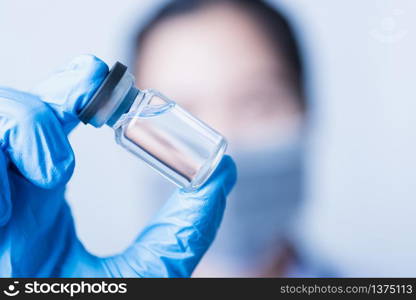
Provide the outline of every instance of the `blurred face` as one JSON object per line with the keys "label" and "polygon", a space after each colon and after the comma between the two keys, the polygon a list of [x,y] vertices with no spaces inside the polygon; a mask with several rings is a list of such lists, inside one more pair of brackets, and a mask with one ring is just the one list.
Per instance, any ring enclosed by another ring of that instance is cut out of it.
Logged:
{"label": "blurred face", "polygon": [[237,145],[251,148],[266,147],[293,135],[300,127],[302,114],[296,98],[296,93],[290,83],[290,76],[284,60],[272,46],[271,42],[254,19],[240,8],[224,4],[216,4],[197,12],[170,18],[158,24],[150,31],[141,47],[139,57],[136,65],[137,85],[141,88],[155,88],[222,133],[229,141],[232,147]]}

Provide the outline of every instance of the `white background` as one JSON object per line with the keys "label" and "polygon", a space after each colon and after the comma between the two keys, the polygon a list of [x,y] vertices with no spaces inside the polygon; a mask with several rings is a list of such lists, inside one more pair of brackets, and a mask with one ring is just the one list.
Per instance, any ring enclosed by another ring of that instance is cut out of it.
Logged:
{"label": "white background", "polygon": [[[416,276],[416,145],[415,52],[416,2],[412,0],[369,0],[365,1],[299,0],[279,1],[297,25],[308,58],[311,102],[313,111],[308,192],[308,199],[299,227],[300,236],[309,254],[322,256],[335,266],[341,276]],[[111,64],[117,60],[126,61],[127,40],[134,26],[157,1],[144,0],[104,1],[0,0],[0,84],[28,90],[70,58],[81,53],[93,53]],[[133,239],[147,219],[142,213],[151,200],[151,194],[141,192],[140,179],[148,174],[142,163],[114,144],[112,129],[97,129],[81,126],[70,136],[77,157],[77,167],[67,194],[77,222],[77,231],[89,250],[102,255],[119,252]]]}

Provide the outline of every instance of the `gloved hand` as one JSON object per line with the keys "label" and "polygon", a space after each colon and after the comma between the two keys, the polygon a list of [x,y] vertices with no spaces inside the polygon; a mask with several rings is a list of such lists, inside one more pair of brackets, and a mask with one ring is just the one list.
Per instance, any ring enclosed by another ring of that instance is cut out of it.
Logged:
{"label": "gloved hand", "polygon": [[95,57],[86,55],[77,58],[30,94],[0,87],[0,277],[185,277],[189,276],[214,238],[222,217],[226,197],[235,182],[236,172],[232,159],[226,156],[208,182],[196,192],[176,191],[156,217],[127,250],[117,255],[103,258],[90,254],[77,238],[70,209],[64,198],[65,185],[70,178],[74,168],[74,156],[66,135],[78,124],[77,114],[89,100],[108,72],[107,66]]}

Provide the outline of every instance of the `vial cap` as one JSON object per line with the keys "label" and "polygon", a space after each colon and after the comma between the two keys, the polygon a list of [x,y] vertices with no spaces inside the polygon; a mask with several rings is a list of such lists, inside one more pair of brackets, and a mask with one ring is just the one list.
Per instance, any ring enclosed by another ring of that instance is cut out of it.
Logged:
{"label": "vial cap", "polygon": [[92,98],[79,114],[78,117],[82,122],[86,124],[90,122],[91,120],[100,109],[102,107],[106,105],[111,99],[112,94],[116,87],[120,82],[124,75],[127,71],[127,67],[120,62],[116,62],[105,79]]}

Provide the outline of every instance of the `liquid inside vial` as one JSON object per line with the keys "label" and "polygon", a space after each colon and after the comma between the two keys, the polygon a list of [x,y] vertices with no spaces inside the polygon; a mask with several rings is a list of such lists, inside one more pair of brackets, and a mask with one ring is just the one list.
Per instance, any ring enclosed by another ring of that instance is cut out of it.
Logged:
{"label": "liquid inside vial", "polygon": [[116,135],[121,136],[121,143],[129,150],[142,158],[149,164],[159,171],[178,185],[184,187],[190,186],[199,177],[209,176],[213,162],[219,154],[219,148],[225,146],[221,141],[222,137],[217,133],[195,118],[173,102],[157,101],[152,101],[137,115],[131,116],[126,118],[123,125],[118,128]]}

